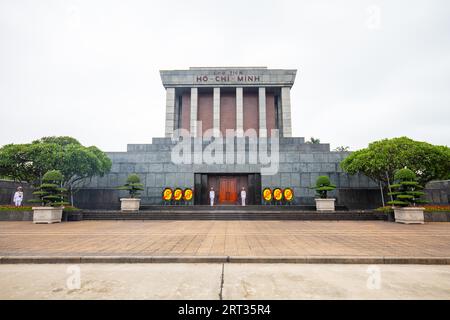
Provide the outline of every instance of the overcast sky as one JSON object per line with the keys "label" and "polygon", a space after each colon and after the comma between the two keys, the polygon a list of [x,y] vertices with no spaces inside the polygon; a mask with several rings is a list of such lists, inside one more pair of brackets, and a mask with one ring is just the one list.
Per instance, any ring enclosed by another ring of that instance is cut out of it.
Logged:
{"label": "overcast sky", "polygon": [[435,144],[450,145],[450,1],[397,1],[393,0],[317,1],[260,0],[194,1],[129,1],[94,0],[46,1],[0,0],[0,144],[28,142],[47,135],[70,135],[86,145],[95,145],[106,151],[125,151],[127,143],[151,143],[151,138],[164,136],[165,94],[159,75],[159,69],[183,69],[193,66],[266,66],[270,68],[294,68],[298,70],[296,82],[291,92],[293,136],[318,137],[332,146],[347,145],[353,150],[364,147],[371,141],[404,135]]}

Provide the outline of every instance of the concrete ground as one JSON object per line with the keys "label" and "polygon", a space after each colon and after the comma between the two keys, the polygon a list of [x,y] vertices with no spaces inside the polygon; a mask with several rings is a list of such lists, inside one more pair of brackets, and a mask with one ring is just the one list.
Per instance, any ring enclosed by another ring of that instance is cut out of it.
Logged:
{"label": "concrete ground", "polygon": [[82,264],[78,265],[56,264],[16,264],[0,265],[0,299],[225,299],[409,299],[450,299],[450,266],[412,265],[345,265],[289,264],[180,264]]}
{"label": "concrete ground", "polygon": [[251,257],[280,256],[296,257],[301,256],[320,256],[421,257],[450,257],[450,223],[427,223],[423,225],[409,225],[380,221],[81,221],[47,225],[37,225],[30,222],[0,222],[0,256],[247,256]]}

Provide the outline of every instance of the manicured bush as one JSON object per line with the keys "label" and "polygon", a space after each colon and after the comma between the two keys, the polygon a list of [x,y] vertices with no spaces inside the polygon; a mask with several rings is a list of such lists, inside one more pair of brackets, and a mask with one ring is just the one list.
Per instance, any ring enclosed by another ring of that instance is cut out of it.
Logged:
{"label": "manicured bush", "polygon": [[117,188],[119,190],[125,190],[129,192],[129,194],[130,198],[134,198],[140,195],[139,191],[145,190],[143,189],[143,185],[144,184],[140,183],[140,177],[136,174],[130,174],[127,179],[126,184]]}
{"label": "manicured bush", "polygon": [[[13,205],[0,205],[0,212],[20,211],[32,211],[32,207],[30,206],[23,206],[17,207]],[[69,206],[65,206],[63,211],[66,212],[77,212],[82,210],[80,209],[75,207]]]}
{"label": "manicured bush", "polygon": [[394,177],[396,183],[390,186],[391,190],[395,190],[387,194],[394,197],[395,199],[386,203],[391,205],[404,207],[409,206],[414,206],[417,204],[422,204],[428,202],[420,198],[426,193],[419,191],[423,189],[416,180],[417,180],[416,174],[411,170],[407,168],[403,168],[395,172]]}
{"label": "manicured bush", "polygon": [[64,212],[75,212],[82,211],[81,209],[71,206],[65,206],[64,208]]}
{"label": "manicured bush", "polygon": [[0,208],[0,212],[11,211],[32,211],[32,207],[30,206],[23,206],[17,207],[13,205],[1,205]]}
{"label": "manicured bush", "polygon": [[319,198],[326,199],[327,197],[327,193],[336,189],[336,186],[332,184],[328,176],[319,176],[316,181],[316,186],[311,188],[316,190],[317,195]]}
{"label": "manicured bush", "polygon": [[392,207],[390,206],[383,206],[385,207],[380,207],[374,210],[378,212],[389,213],[393,213],[394,211]]}
{"label": "manicured bush", "polygon": [[42,178],[42,183],[33,194],[38,196],[39,199],[30,200],[29,202],[40,203],[45,206],[59,207],[69,203],[64,201],[67,189],[61,187],[63,179],[63,176],[60,171],[56,170],[51,170],[44,174]]}

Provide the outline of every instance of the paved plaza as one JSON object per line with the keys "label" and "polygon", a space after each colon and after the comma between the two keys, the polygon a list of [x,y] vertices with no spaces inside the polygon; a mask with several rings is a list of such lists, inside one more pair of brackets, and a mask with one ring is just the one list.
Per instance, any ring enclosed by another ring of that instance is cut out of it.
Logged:
{"label": "paved plaza", "polygon": [[388,222],[373,221],[146,221],[82,221],[48,225],[42,224],[38,225],[27,222],[0,222],[0,256],[164,256],[244,256],[253,257],[276,256],[339,256],[392,257],[450,257],[450,223],[427,223],[423,225],[406,225]]}
{"label": "paved plaza", "polygon": [[0,265],[0,299],[212,299],[216,300],[241,299],[450,299],[450,266],[410,265],[370,265],[292,264],[165,264],[156,264],[14,264]]}

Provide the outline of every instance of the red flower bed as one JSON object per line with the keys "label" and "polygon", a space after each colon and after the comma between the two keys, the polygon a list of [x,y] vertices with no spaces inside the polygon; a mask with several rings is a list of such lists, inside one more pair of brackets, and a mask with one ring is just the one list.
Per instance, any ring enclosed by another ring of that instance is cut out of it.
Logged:
{"label": "red flower bed", "polygon": [[424,205],[425,211],[449,211],[450,213],[450,205]]}
{"label": "red flower bed", "polygon": [[[450,212],[450,205],[420,205],[420,207],[424,207],[426,212]],[[381,207],[376,209],[376,211],[387,212],[393,212],[393,210],[391,206],[384,206],[386,207]]]}

